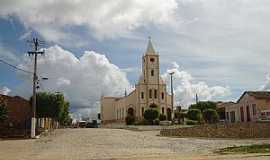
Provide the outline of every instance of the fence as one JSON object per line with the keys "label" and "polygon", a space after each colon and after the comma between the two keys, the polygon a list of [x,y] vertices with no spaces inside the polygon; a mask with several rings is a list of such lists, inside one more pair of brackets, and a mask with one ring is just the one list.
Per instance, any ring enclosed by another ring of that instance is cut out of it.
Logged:
{"label": "fence", "polygon": [[37,118],[36,124],[36,128],[39,135],[41,132],[48,131],[59,128],[59,122],[51,118]]}
{"label": "fence", "polygon": [[[31,120],[29,119],[24,122],[17,123],[20,125],[18,125],[15,123],[8,122],[8,121],[2,124],[0,124],[0,137],[5,138],[23,138],[30,137],[31,125]],[[40,134],[45,131],[51,131],[51,130],[59,128],[59,122],[51,118],[37,118],[36,123],[36,131],[37,135]]]}

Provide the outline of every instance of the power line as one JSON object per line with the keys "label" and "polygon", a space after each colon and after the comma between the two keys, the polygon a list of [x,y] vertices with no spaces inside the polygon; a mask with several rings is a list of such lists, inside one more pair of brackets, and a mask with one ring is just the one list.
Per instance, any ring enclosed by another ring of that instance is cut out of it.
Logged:
{"label": "power line", "polygon": [[0,63],[1,61],[2,63],[7,65],[15,69],[16,70],[18,70],[29,74],[33,74],[33,72],[29,71],[19,68],[16,66],[12,64],[11,64],[8,62],[4,60],[0,59]]}

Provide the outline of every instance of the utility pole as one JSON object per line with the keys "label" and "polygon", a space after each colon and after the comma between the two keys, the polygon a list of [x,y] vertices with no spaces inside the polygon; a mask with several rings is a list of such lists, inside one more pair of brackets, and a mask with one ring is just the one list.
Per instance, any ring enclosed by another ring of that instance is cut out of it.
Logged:
{"label": "utility pole", "polygon": [[195,96],[196,102],[197,105],[199,101],[197,93],[196,94]]}
{"label": "utility pole", "polygon": [[170,73],[171,83],[171,104],[172,110],[171,114],[172,124],[174,124],[174,100],[173,85],[173,76],[174,72],[170,72],[169,75]]}
{"label": "utility pole", "polygon": [[36,71],[37,73],[37,56],[40,55],[44,54],[44,51],[38,51],[38,47],[40,46],[40,42],[37,37],[32,39],[34,40],[30,41],[33,45],[34,46],[34,50],[32,51],[28,51],[29,56],[34,56],[34,64],[33,81],[33,88],[32,105],[32,111],[31,128],[31,138],[35,138],[36,136],[35,132],[36,128],[36,95],[37,83],[38,77]]}

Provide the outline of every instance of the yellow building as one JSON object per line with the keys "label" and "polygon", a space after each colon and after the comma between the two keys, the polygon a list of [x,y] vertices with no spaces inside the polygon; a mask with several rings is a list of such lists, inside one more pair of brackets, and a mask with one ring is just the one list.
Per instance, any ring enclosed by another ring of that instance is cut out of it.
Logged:
{"label": "yellow building", "polygon": [[123,97],[107,97],[101,96],[101,122],[104,124],[114,122],[125,122],[125,117],[129,114],[135,116],[136,120],[142,120],[144,111],[150,108],[154,108],[159,109],[160,113],[164,114],[168,117],[172,116],[171,115],[171,96],[167,93],[166,89],[166,85],[160,76],[160,70],[159,55],[155,51],[152,44],[150,37],[149,39],[147,48],[142,58],[142,73],[138,82],[135,87],[135,90]]}

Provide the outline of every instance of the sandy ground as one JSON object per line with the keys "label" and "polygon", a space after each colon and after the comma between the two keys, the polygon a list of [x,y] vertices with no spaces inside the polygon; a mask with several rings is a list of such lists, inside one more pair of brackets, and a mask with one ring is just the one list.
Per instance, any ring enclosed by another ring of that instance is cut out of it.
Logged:
{"label": "sandy ground", "polygon": [[270,155],[251,154],[245,155],[216,155],[212,152],[219,148],[236,145],[270,143],[270,139],[243,140],[221,139],[210,139],[188,138],[172,138],[155,136],[160,132],[156,131],[133,131],[121,129],[59,129],[49,134],[51,135],[34,140],[0,140],[0,160],[60,160],[64,159],[69,160],[87,160],[91,159],[112,160],[122,159],[139,160],[151,160],[190,159],[198,159],[202,160],[209,159],[231,160],[238,159],[270,160]]}

